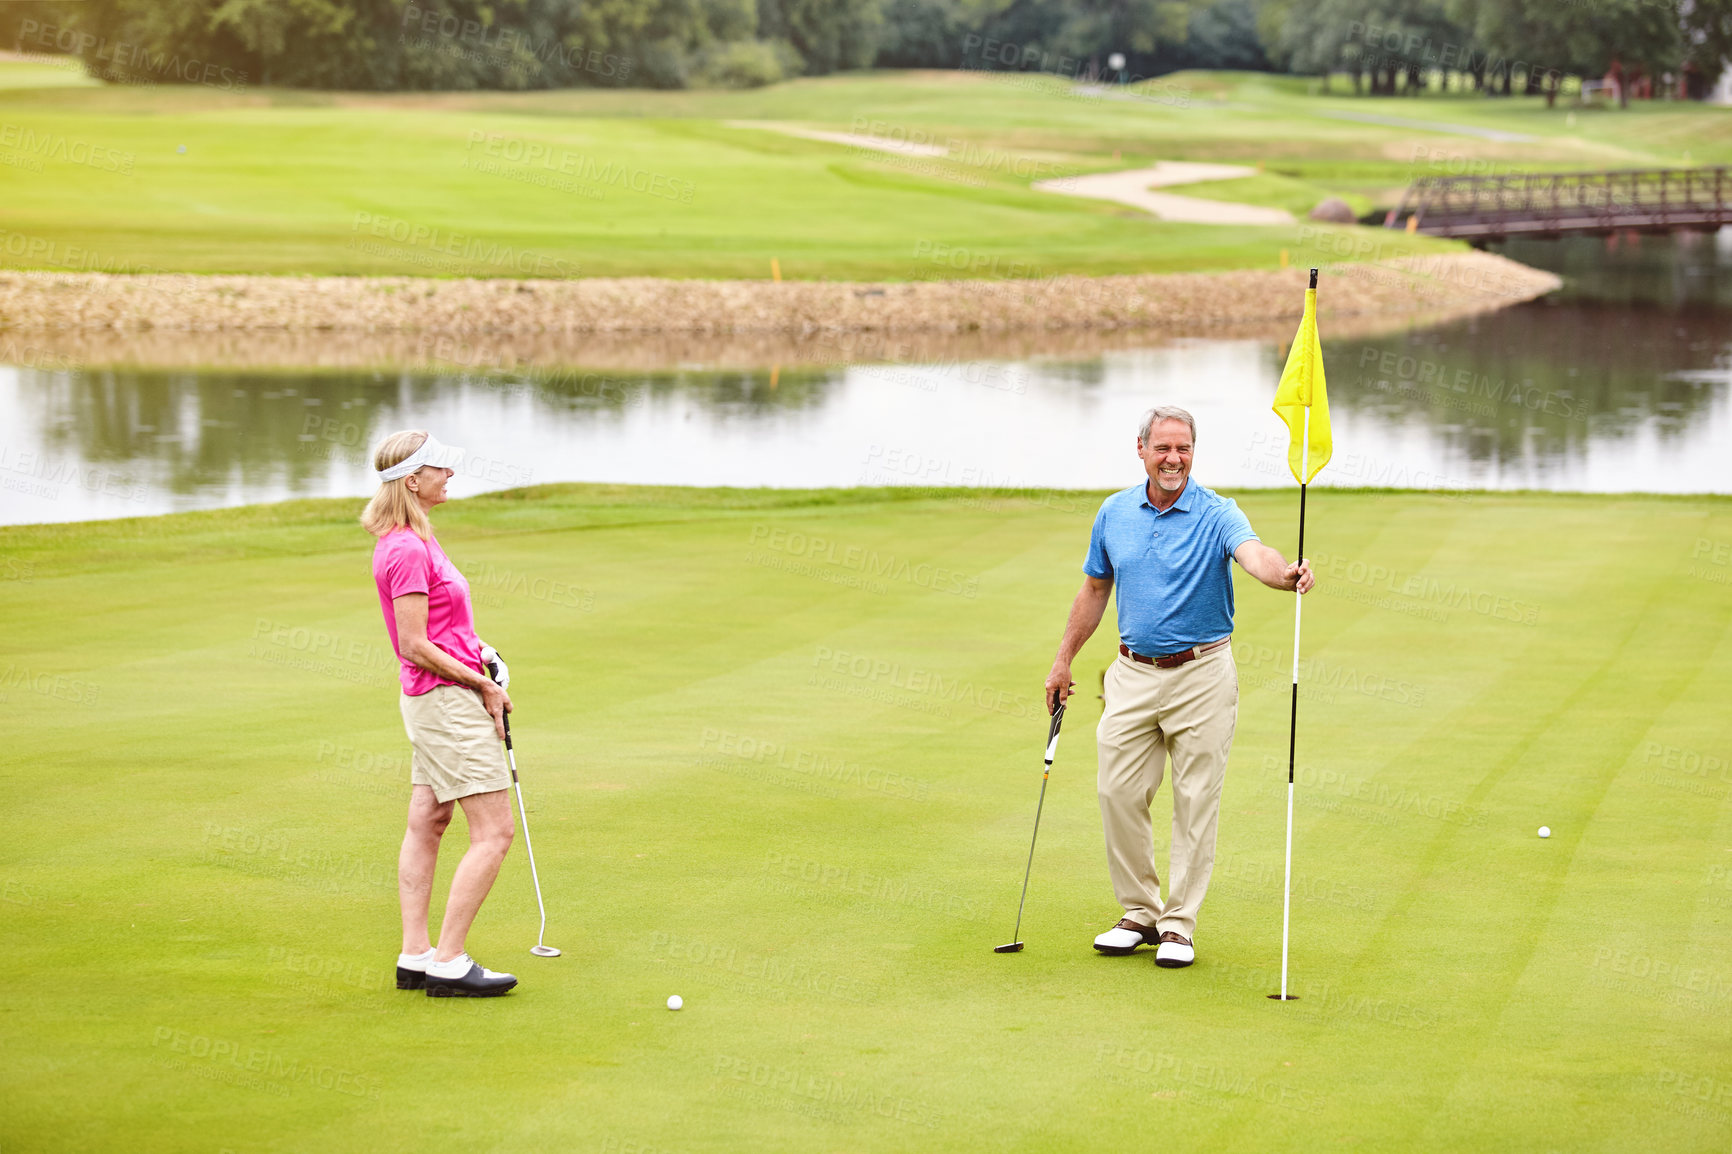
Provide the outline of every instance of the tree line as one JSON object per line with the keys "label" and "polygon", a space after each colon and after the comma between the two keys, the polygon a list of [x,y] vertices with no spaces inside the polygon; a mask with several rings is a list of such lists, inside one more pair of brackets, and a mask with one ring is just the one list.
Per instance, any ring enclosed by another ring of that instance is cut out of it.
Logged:
{"label": "tree line", "polygon": [[1276,67],[1305,74],[1347,73],[1355,90],[1385,95],[1424,91],[1428,83],[1456,81],[1493,94],[1540,93],[1553,102],[1566,80],[1611,77],[1623,102],[1634,91],[1647,95],[1682,94],[1699,98],[1712,88],[1732,52],[1732,0],[1418,0],[1378,4],[1355,0],[1268,0],[1259,13],[1259,32]]}
{"label": "tree line", "polygon": [[1077,80],[1132,81],[1187,68],[1269,70],[1347,79],[1355,92],[1421,92],[1436,84],[1468,85],[1491,94],[1557,93],[1570,77],[1616,77],[1622,97],[1657,87],[1699,95],[1714,84],[1732,51],[1732,0],[821,0],[23,0],[0,5],[0,43],[30,53],[56,52],[80,57],[88,73],[115,82],[396,90],[747,86],[856,68],[951,68],[1047,72]]}

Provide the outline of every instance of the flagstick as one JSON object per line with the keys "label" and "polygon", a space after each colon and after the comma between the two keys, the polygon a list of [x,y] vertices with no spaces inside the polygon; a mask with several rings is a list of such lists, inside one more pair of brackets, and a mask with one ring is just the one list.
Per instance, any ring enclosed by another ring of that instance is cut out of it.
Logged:
{"label": "flagstick", "polygon": [[[1289,774],[1287,797],[1284,881],[1281,986],[1279,1000],[1293,1000],[1288,993],[1288,969],[1290,934],[1290,907],[1294,788],[1302,596],[1295,587],[1295,627],[1293,653],[1290,725]],[[1310,410],[1308,406],[1304,409],[1301,466],[1299,476],[1304,479],[1308,472]],[[1304,560],[1303,546],[1307,484],[1302,478],[1297,563]],[[1311,289],[1316,288],[1317,270],[1311,271]]]}
{"label": "flagstick", "polygon": [[[1290,903],[1293,830],[1293,811],[1299,669],[1299,656],[1302,596],[1295,589],[1295,623],[1290,724],[1289,768],[1287,798],[1284,893],[1283,900],[1282,976],[1280,1000],[1288,1000],[1288,962],[1290,931]],[[1306,495],[1306,485],[1301,483],[1298,559],[1302,562]],[[1302,450],[1301,477],[1305,473],[1308,461],[1309,408],[1305,412],[1305,441]]]}

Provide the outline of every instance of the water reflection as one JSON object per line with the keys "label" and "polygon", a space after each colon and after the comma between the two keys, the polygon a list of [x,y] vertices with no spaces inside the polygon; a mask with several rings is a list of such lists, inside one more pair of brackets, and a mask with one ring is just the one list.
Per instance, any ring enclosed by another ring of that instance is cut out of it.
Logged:
{"label": "water reflection", "polygon": [[1597,303],[1557,304],[1540,302],[1454,324],[1326,350],[1333,409],[1373,414],[1390,423],[1422,421],[1475,473],[1519,464],[1526,471],[1568,470],[1587,453],[1590,442],[1617,443],[1652,435],[1667,452],[1688,453],[1726,397],[1727,315],[1704,312],[1658,313]]}
{"label": "water reflection", "polygon": [[[1217,487],[1286,484],[1279,425],[1268,412],[1283,350],[1269,339],[1149,340],[1148,347],[1039,356],[983,355],[739,369],[477,371],[459,366],[392,371],[74,369],[61,362],[0,370],[0,520],[7,523],[140,514],[301,496],[366,494],[372,487],[367,448],[392,428],[425,426],[472,450],[458,493],[561,480],[799,486],[871,484],[1115,487],[1136,477],[1130,446],[1137,414],[1152,402],[1185,404],[1200,417],[1198,477]],[[1584,490],[1731,491],[1726,465],[1732,454],[1732,231],[1719,239],[1523,242],[1508,254],[1570,277],[1563,293],[1513,309],[1408,332],[1326,340],[1338,454],[1322,483],[1420,488],[1551,488]]]}
{"label": "water reflection", "polygon": [[[36,442],[7,445],[11,456],[0,455],[0,477],[22,478],[41,462],[36,479],[68,491],[47,499],[82,501],[74,490],[99,491],[102,485],[164,490],[173,509],[226,503],[235,492],[247,499],[353,492],[344,474],[363,470],[370,447],[387,431],[414,424],[420,415],[458,400],[457,426],[476,408],[510,409],[524,419],[528,433],[552,420],[616,421],[632,404],[679,394],[713,422],[750,420],[771,410],[796,411],[820,405],[838,374],[816,370],[618,375],[576,368],[543,373],[455,374],[99,370],[45,372],[23,369],[12,384],[17,415],[6,424],[18,433],[37,430]],[[527,483],[531,467],[494,468],[504,447],[478,454],[468,464],[469,475],[496,489],[503,474]],[[3,494],[8,511],[27,495],[14,485]],[[162,510],[161,501],[145,497],[153,512]]]}
{"label": "water reflection", "polygon": [[1663,236],[1626,232],[1604,237],[1574,237],[1549,240],[1516,238],[1495,247],[1498,252],[1520,262],[1560,274],[1566,280],[1563,290],[1549,298],[1552,305],[1588,301],[1672,310],[1732,310],[1732,278],[1726,274],[1732,266],[1732,228],[1713,233],[1683,232]]}

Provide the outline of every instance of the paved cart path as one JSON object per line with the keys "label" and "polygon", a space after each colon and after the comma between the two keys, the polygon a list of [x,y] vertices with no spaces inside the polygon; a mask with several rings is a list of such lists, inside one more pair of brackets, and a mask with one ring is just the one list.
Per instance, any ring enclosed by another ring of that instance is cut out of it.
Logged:
{"label": "paved cart path", "polygon": [[1375,113],[1343,110],[1317,111],[1320,117],[1397,127],[1418,129],[1446,134],[1472,137],[1499,142],[1530,142],[1537,138],[1527,134],[1454,123],[1404,118]]}

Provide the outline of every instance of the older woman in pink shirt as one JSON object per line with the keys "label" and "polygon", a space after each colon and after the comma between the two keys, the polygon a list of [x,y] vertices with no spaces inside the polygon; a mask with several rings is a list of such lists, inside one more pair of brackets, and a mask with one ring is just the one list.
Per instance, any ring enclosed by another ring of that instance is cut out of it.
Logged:
{"label": "older woman in pink shirt", "polygon": [[[515,987],[518,979],[477,965],[465,951],[465,938],[514,838],[514,825],[508,795],[510,776],[502,749],[503,717],[512,707],[503,685],[488,677],[484,645],[475,634],[469,585],[444,553],[432,531],[428,512],[446,499],[445,488],[463,451],[445,447],[425,431],[404,431],[388,436],[374,453],[381,484],[361,517],[362,525],[376,537],[373,572],[386,627],[400,661],[401,711],[413,751],[408,825],[398,861],[403,940],[397,967],[398,989],[425,989],[427,996],[498,996]],[[463,805],[471,840],[453,879],[436,948],[429,939],[428,924],[431,890],[441,839],[457,804]]]}

